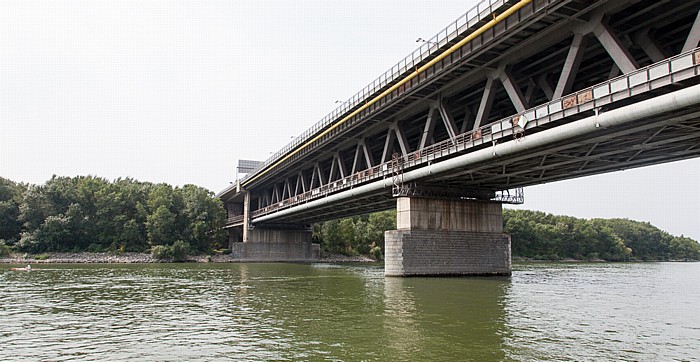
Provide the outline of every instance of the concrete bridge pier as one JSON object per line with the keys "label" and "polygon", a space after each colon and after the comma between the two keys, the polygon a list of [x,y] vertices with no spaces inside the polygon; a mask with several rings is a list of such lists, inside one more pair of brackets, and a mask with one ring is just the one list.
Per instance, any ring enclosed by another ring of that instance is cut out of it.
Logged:
{"label": "concrete bridge pier", "polygon": [[249,228],[246,232],[246,240],[232,244],[232,251],[234,258],[242,261],[261,262],[310,262],[317,261],[320,257],[320,248],[318,244],[312,243],[312,232],[308,227],[304,226],[266,227],[259,226],[254,228]]}
{"label": "concrete bridge pier", "polygon": [[238,187],[235,194],[225,202],[229,221],[232,226],[228,228],[229,234],[229,247],[234,258],[239,261],[254,262],[309,262],[318,261],[320,257],[320,245],[312,243],[312,231],[308,225],[284,224],[275,224],[253,225],[251,221],[251,193],[239,187]]}
{"label": "concrete bridge pier", "polygon": [[397,202],[397,230],[385,231],[385,276],[477,276],[482,275],[505,276],[511,275],[511,246],[510,235],[503,233],[502,207],[500,203],[455,198],[445,199],[418,197],[398,197]]}

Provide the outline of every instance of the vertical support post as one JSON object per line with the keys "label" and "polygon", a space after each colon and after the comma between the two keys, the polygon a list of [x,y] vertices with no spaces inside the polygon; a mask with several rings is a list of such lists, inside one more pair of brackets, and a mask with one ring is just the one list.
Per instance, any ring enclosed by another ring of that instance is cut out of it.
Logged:
{"label": "vertical support post", "polygon": [[248,242],[250,232],[249,228],[250,224],[250,191],[246,191],[244,196],[243,213],[243,227],[242,225],[243,230],[242,234],[243,242]]}

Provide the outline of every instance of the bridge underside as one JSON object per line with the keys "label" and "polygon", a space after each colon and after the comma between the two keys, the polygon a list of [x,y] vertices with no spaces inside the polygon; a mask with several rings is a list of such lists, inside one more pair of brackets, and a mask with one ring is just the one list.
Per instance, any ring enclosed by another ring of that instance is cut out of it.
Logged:
{"label": "bridge underside", "polygon": [[[397,196],[482,202],[522,202],[520,187],[628,169],[700,156],[700,103],[668,108],[656,100],[691,89],[700,83],[700,2],[681,0],[547,0],[519,1],[496,0],[463,23],[456,23],[388,72],[245,178],[238,185],[219,194],[229,209],[228,228],[240,228],[243,241],[249,225],[259,228],[300,227],[311,223],[394,208]],[[599,127],[585,128],[599,117],[635,111],[641,108],[654,110],[618,123],[612,122]],[[493,20],[510,8],[513,13],[493,24]]]}
{"label": "bridge underside", "polygon": [[[396,172],[392,159],[399,157],[402,172],[472,152],[519,137],[524,137],[600,113],[606,112],[697,84],[697,60],[692,53],[700,38],[699,3],[680,0],[612,1],[536,0],[407,83],[286,159],[244,179],[244,188],[251,191],[251,223],[309,223],[393,208],[392,186],[313,208],[297,208],[298,212],[282,214],[278,212],[366,184],[394,177]],[[421,182],[435,187],[497,191],[699,156],[696,139],[700,131],[695,113],[690,109],[639,121],[634,127],[606,130],[593,138],[562,142],[530,151],[522,156],[457,167],[451,172],[424,178]],[[416,67],[426,63],[490,19],[486,16],[466,29],[429,46],[431,50],[413,61]],[[690,66],[680,70],[673,56],[690,50]],[[513,1],[501,1],[495,15],[512,6]],[[381,87],[376,86],[377,93],[402,79],[398,76]],[[520,114],[528,124],[517,127],[511,124]],[[362,99],[347,108],[346,115],[362,105]],[[606,92],[599,92],[600,85],[608,86]],[[232,193],[223,193],[222,199],[231,198]],[[539,117],[542,107],[547,115]]]}
{"label": "bridge underside", "polygon": [[[509,189],[615,171],[692,158],[700,156],[700,111],[696,106],[637,120],[632,127],[628,124],[602,129],[595,136],[579,139],[574,135],[569,139],[531,149],[518,155],[501,158],[495,157],[489,160],[455,167],[448,173],[430,175],[421,179],[421,185],[431,185],[437,188],[458,190],[471,189],[499,190],[505,188]],[[396,204],[391,187],[387,187],[307,209],[299,208],[296,212],[283,215],[275,219],[276,223],[303,224],[394,208]],[[506,142],[524,142],[530,134],[516,136],[523,139],[512,139]],[[390,174],[385,181],[389,186],[393,183]],[[490,149],[489,144],[479,149]]]}

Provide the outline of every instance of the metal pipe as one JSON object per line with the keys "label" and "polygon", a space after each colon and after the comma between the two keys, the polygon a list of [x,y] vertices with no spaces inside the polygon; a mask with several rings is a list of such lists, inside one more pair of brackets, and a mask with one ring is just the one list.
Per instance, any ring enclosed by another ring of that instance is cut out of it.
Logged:
{"label": "metal pipe", "polygon": [[[498,159],[502,157],[523,153],[530,149],[536,148],[598,131],[602,128],[627,124],[638,120],[691,106],[700,106],[700,84],[667,94],[607,112],[592,116],[518,139],[498,144],[492,147],[482,149],[447,160],[435,163],[403,174],[403,182],[415,181],[433,174],[447,172],[455,168]],[[297,206],[286,209],[254,219],[253,223],[268,221],[297,212],[315,208],[325,204],[344,200],[393,186],[392,178],[388,178],[332,195]]]}
{"label": "metal pipe", "polygon": [[351,113],[335,123],[326,130],[295,149],[295,150],[265,169],[243,184],[243,186],[246,186],[278,165],[288,159],[347,121],[367,108],[403,85],[418,75],[474,39],[532,1],[533,0],[521,0],[501,14],[495,17],[491,20],[445,51],[398,82]]}

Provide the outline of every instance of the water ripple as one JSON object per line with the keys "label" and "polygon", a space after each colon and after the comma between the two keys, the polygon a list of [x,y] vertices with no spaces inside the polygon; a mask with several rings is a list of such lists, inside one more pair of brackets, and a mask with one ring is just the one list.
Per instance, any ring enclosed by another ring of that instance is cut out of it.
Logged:
{"label": "water ripple", "polygon": [[696,310],[700,264],[661,264],[517,264],[512,278],[385,278],[381,267],[350,265],[245,264],[221,265],[184,264],[134,265],[48,265],[30,273],[16,273],[0,269],[0,361],[152,360],[156,361],[277,360],[393,360],[397,361],[428,360],[498,361],[565,360],[693,360],[700,352],[700,320]]}

